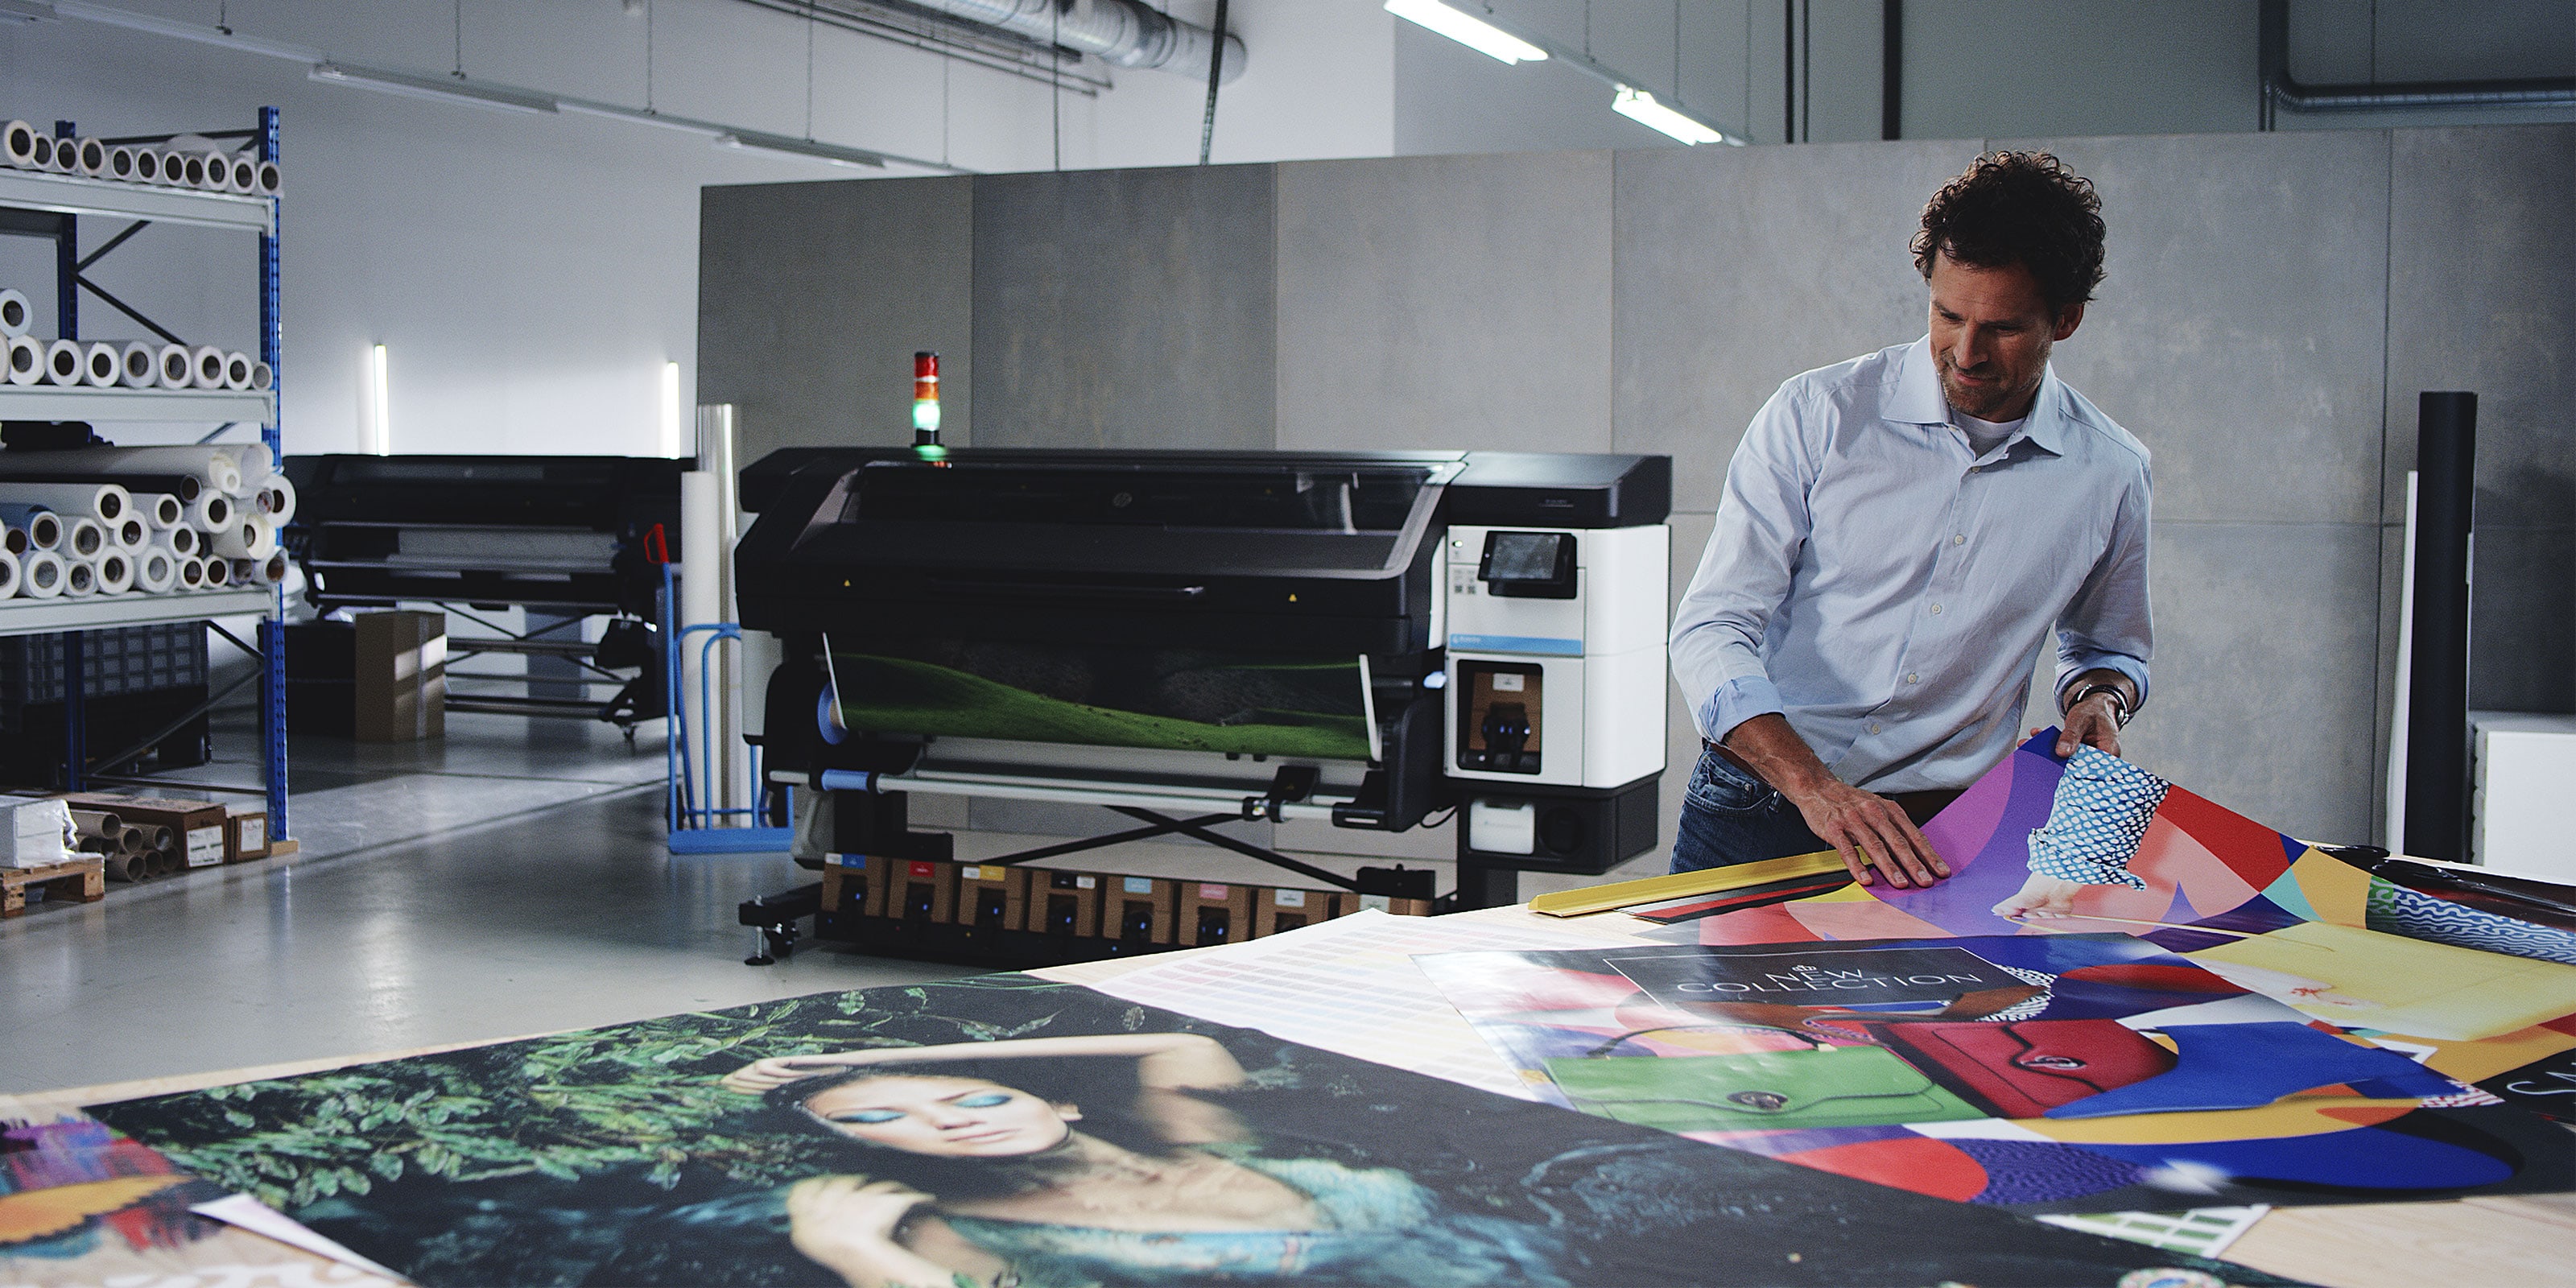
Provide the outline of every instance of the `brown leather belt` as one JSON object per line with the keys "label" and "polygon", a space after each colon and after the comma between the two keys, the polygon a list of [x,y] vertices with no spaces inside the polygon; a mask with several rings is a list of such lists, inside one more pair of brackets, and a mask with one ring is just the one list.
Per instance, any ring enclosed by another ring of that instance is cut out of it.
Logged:
{"label": "brown leather belt", "polygon": [[[1918,827],[1955,801],[1963,794],[1963,789],[1932,789],[1912,792],[1877,793],[1899,805]],[[1764,777],[1743,757],[1724,745],[1703,739],[1704,747],[1756,781],[1769,785]]]}

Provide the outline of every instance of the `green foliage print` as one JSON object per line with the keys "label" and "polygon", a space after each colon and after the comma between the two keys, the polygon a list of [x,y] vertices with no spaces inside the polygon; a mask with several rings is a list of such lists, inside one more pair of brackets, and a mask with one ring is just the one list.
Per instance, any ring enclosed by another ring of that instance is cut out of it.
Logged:
{"label": "green foliage print", "polygon": [[[668,1189],[690,1168],[711,1168],[740,1183],[772,1185],[814,1173],[819,1145],[812,1133],[767,1130],[758,1114],[759,1098],[721,1090],[716,1079],[756,1059],[800,1054],[1041,1035],[1055,1019],[1062,987],[1015,974],[940,986],[815,995],[723,1011],[686,1014],[463,1051],[366,1065],[310,1076],[247,1083],[109,1108],[102,1115],[145,1135],[192,1173],[238,1188],[286,1211],[416,1174],[465,1183],[534,1174],[568,1181],[614,1168],[641,1168],[647,1180]],[[963,984],[976,996],[977,1019],[939,1013]]]}

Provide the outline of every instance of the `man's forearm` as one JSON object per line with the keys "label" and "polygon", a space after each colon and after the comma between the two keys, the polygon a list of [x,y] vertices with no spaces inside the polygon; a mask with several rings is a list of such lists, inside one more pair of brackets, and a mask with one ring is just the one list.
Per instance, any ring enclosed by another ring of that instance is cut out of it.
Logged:
{"label": "man's forearm", "polygon": [[2094,668],[2070,677],[2057,691],[2061,707],[2065,706],[2065,698],[2090,686],[2098,684],[2110,685],[2118,694],[2128,712],[2134,713],[2140,704],[2140,695],[2133,680],[2122,672],[2108,668]]}
{"label": "man's forearm", "polygon": [[1770,713],[1749,718],[1725,734],[1720,743],[1741,758],[1763,781],[1794,800],[1812,793],[1833,775],[1781,714]]}

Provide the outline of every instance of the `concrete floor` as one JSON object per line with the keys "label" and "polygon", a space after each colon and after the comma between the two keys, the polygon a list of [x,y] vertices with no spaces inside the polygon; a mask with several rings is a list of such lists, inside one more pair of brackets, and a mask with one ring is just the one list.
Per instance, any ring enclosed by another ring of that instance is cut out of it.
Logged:
{"label": "concrete floor", "polygon": [[[734,921],[739,901],[813,880],[782,855],[673,857],[663,848],[663,744],[650,728],[631,746],[604,725],[451,713],[443,741],[386,746],[300,736],[291,745],[291,826],[300,854],[112,886],[104,902],[41,904],[0,925],[0,1092],[21,1092],[524,1035],[816,992],[918,982],[971,973],[958,967],[874,958],[811,941],[777,967],[743,966],[755,937]],[[1310,884],[1250,858],[1189,842],[1137,842],[1063,859],[1100,871],[1265,884]],[[1302,855],[1336,873],[1446,852],[1447,830],[1393,837],[1311,831],[1277,838],[1282,847],[1384,842],[1388,856]],[[216,731],[217,762],[187,775],[206,782],[256,782],[246,724]],[[987,859],[1058,838],[958,830],[958,858]],[[1652,852],[1602,878],[1524,875],[1522,895],[1662,871],[1664,856]],[[955,828],[958,802],[923,801],[914,825]],[[1097,831],[1117,831],[1133,823],[1102,811]]]}

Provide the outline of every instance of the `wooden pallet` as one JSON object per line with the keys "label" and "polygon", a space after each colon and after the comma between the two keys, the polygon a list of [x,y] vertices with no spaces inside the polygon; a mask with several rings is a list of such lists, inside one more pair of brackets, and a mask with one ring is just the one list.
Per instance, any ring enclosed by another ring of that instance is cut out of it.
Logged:
{"label": "wooden pallet", "polygon": [[68,899],[76,894],[82,902],[97,902],[105,896],[104,861],[98,858],[79,858],[74,860],[31,868],[0,867],[0,917],[16,917],[24,914],[27,888],[33,886],[42,887],[49,899]]}

